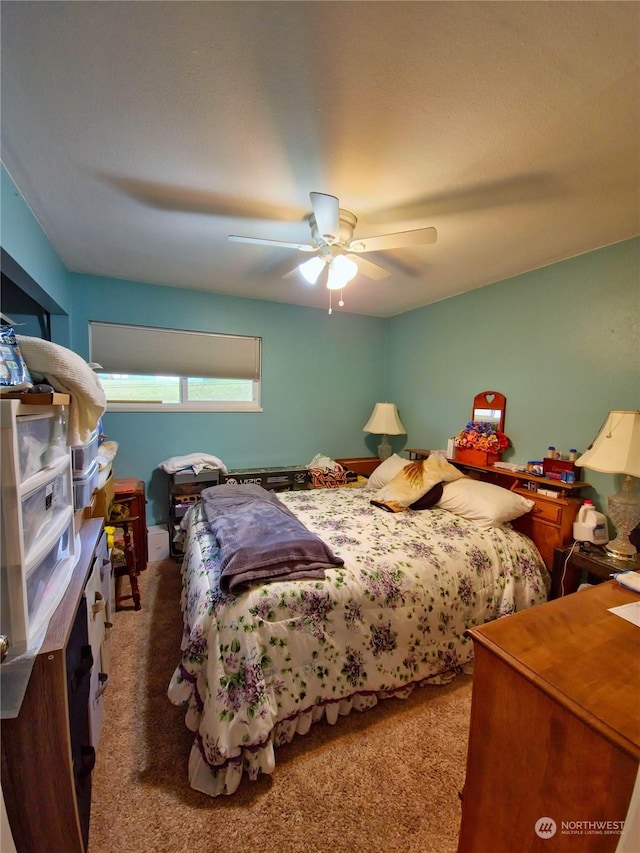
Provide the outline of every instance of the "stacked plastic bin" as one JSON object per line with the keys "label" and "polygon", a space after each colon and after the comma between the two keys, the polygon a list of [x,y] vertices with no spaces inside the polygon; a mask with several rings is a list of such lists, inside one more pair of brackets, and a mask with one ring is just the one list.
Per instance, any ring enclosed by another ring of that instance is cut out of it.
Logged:
{"label": "stacked plastic bin", "polygon": [[86,444],[71,447],[74,501],[74,510],[80,509],[90,505],[93,492],[98,487],[99,469],[97,458],[99,442],[99,431],[97,427]]}

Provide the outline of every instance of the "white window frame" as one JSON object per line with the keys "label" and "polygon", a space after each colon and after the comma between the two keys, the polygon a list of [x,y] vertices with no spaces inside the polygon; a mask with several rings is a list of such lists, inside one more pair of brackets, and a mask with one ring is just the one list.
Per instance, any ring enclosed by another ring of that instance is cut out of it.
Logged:
{"label": "white window frame", "polygon": [[[138,401],[107,401],[107,412],[261,412],[261,359],[262,339],[255,336],[228,335],[220,333],[172,329],[96,321],[89,321],[89,342],[90,360],[101,365],[102,369],[96,367],[96,373],[127,373],[131,375],[167,375],[179,377],[181,400],[186,400],[188,378],[231,378],[252,379],[252,399],[245,401],[190,401],[175,403],[145,403]],[[207,338],[217,339],[209,342],[224,354],[225,339],[229,341],[231,350],[245,339],[248,348],[255,348],[254,364],[249,368],[244,364],[240,369],[238,376],[212,376],[211,360],[201,366],[204,375],[194,375],[192,362],[190,376],[182,376],[174,371],[170,373],[171,361],[170,355],[166,367],[151,374],[139,368],[132,360],[130,367],[122,363],[122,353],[128,351],[127,347],[119,346],[117,353],[118,362],[116,369],[108,362],[112,355],[105,346],[103,334],[100,345],[102,350],[94,352],[92,330],[99,326],[102,332],[109,331],[108,327],[117,328],[120,335],[147,333],[158,333],[158,340],[168,337],[174,343],[183,343],[185,347],[192,346],[192,352],[194,343],[207,344]]]}

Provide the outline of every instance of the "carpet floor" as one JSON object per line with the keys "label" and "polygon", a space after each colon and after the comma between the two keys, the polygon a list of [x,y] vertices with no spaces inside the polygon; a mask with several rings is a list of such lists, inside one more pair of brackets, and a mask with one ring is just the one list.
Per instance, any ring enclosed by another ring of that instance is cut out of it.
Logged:
{"label": "carpet floor", "polygon": [[374,709],[340,718],[334,727],[323,721],[277,750],[275,773],[252,783],[245,778],[231,797],[210,798],[189,788],[186,766],[194,735],[184,725],[184,709],[171,705],[165,692],[181,654],[180,567],[173,559],[151,564],[141,575],[142,610],[122,609],[115,614],[110,684],[105,694],[104,723],[94,771],[89,853],[143,852],[240,853],[255,849],[267,853],[455,853],[460,821],[459,792],[463,787],[471,700],[471,676],[461,675],[447,686],[416,689],[407,700],[382,700]]}

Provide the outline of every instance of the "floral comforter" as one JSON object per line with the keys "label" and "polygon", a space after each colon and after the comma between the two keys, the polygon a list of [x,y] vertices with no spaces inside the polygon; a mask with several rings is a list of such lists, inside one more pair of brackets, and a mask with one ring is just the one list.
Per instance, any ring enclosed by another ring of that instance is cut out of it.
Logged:
{"label": "floral comforter", "polygon": [[464,635],[468,628],[545,601],[549,577],[533,542],[506,526],[485,530],[443,509],[387,513],[371,505],[369,489],[344,489],[283,492],[278,497],[346,562],[343,567],[327,569],[325,580],[281,581],[255,586],[241,594],[222,593],[219,586],[219,550],[200,507],[194,507],[187,515],[182,604],[184,623],[182,657],[167,691],[173,704],[187,703],[186,724],[196,734],[188,766],[191,787],[213,796],[234,793],[245,771],[252,779],[275,768],[274,748],[309,730],[312,723],[324,717],[333,724],[340,715],[373,707],[381,697],[408,695],[416,685],[448,681],[473,658],[472,641]]}

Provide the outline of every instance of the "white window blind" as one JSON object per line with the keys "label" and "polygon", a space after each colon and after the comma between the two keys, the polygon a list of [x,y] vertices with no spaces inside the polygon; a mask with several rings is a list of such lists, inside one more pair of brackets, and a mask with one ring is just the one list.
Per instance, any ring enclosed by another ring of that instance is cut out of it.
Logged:
{"label": "white window blind", "polygon": [[89,322],[90,361],[99,363],[105,373],[119,373],[211,378],[246,379],[256,381],[260,379],[260,338],[129,325]]}

